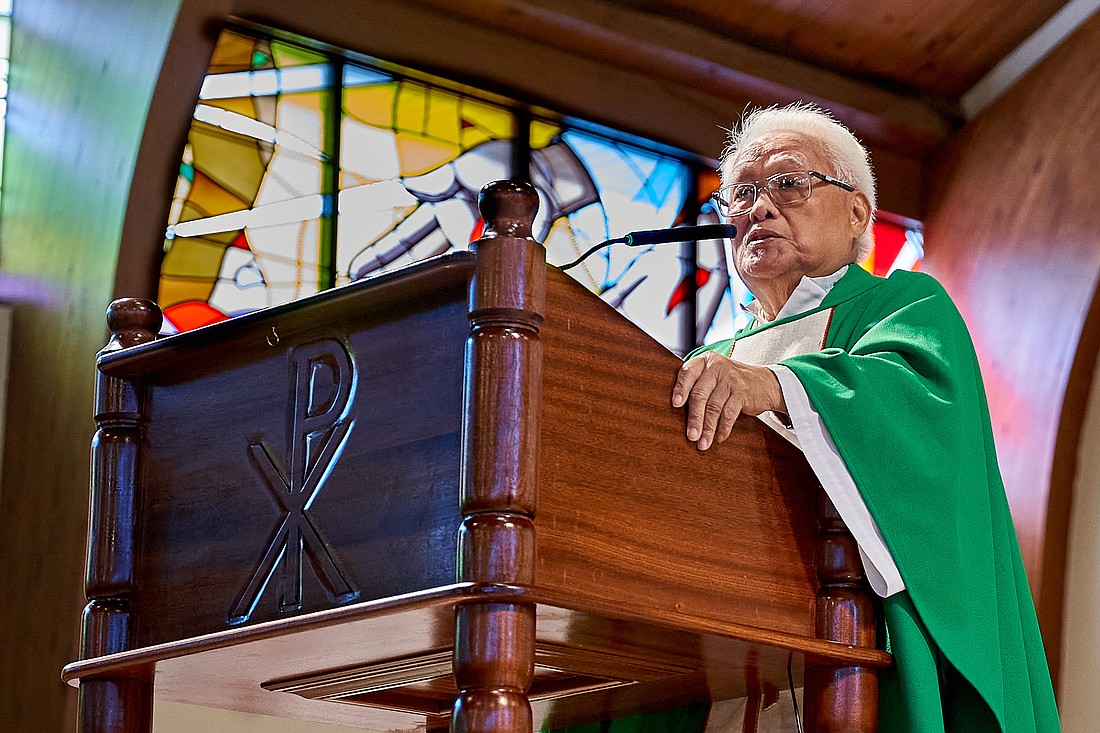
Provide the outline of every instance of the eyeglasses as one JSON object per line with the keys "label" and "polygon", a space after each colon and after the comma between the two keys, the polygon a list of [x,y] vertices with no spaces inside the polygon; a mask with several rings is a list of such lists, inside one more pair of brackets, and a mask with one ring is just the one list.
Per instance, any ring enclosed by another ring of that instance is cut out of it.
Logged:
{"label": "eyeglasses", "polygon": [[761,192],[765,190],[775,205],[782,207],[800,203],[809,199],[813,188],[812,183],[815,178],[825,183],[837,186],[849,192],[856,190],[853,186],[830,176],[814,171],[793,171],[774,174],[763,181],[746,182],[738,183],[714,193],[711,198],[721,214],[729,218],[740,216],[748,213],[756,202]]}

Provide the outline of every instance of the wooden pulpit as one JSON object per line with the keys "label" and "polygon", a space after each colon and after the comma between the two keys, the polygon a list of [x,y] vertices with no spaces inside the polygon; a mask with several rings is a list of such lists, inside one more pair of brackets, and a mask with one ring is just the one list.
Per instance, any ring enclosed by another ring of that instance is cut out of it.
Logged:
{"label": "wooden pulpit", "polygon": [[729,441],[704,452],[684,440],[683,412],[669,405],[679,360],[570,278],[545,263],[545,251],[530,235],[538,198],[527,185],[498,181],[481,194],[487,234],[468,252],[455,253],[206,328],[157,340],[161,312],[150,301],[117,300],[107,312],[113,340],[99,355],[82,656],[63,675],[78,688],[84,733],[145,733],[151,725],[152,698],[342,724],[373,731],[453,730],[457,733],[517,733],[783,689],[804,684],[807,731],[874,731],[877,717],[877,670],[891,661],[875,644],[875,620],[855,546],[796,449],[751,418],[741,419]]}

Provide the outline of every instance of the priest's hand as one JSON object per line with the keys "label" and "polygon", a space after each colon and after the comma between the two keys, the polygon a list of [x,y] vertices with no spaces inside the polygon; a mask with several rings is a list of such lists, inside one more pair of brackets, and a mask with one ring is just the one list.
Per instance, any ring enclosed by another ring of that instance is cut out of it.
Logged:
{"label": "priest's hand", "polygon": [[684,363],[679,371],[672,393],[672,405],[677,408],[686,405],[686,435],[688,440],[695,443],[700,450],[707,450],[715,441],[723,442],[730,436],[735,422],[741,413],[754,416],[767,411],[787,412],[779,381],[769,368],[740,363],[713,352],[705,352]]}

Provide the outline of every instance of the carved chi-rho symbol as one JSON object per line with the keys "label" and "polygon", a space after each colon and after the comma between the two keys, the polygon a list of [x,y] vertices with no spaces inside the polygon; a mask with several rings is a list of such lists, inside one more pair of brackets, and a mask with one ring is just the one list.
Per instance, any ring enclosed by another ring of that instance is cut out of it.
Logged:
{"label": "carved chi-rho symbol", "polygon": [[229,624],[246,623],[273,579],[277,579],[279,611],[296,611],[302,607],[303,556],[308,556],[314,572],[328,595],[335,603],[345,603],[359,596],[339,567],[309,511],[337,461],[353,425],[352,402],[356,378],[355,367],[348,352],[338,340],[326,339],[298,346],[289,353],[291,395],[288,424],[289,472],[285,472],[261,440],[248,446],[250,462],[283,514],[263,556],[240,598],[229,612]]}

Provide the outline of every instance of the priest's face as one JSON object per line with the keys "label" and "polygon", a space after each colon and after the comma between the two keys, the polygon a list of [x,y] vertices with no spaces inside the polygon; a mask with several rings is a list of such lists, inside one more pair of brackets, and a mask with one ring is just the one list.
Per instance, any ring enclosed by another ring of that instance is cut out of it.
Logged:
{"label": "priest's face", "polygon": [[[781,307],[802,277],[827,275],[858,258],[858,239],[870,222],[870,207],[867,197],[859,191],[850,191],[814,178],[808,200],[786,204],[777,203],[763,187],[748,212],[730,219],[738,231],[733,243],[734,266],[740,276],[771,316]],[[729,192],[734,183],[761,182],[776,174],[811,171],[835,177],[836,172],[820,144],[815,140],[799,134],[784,133],[765,136],[745,146],[723,170],[723,192]]]}

